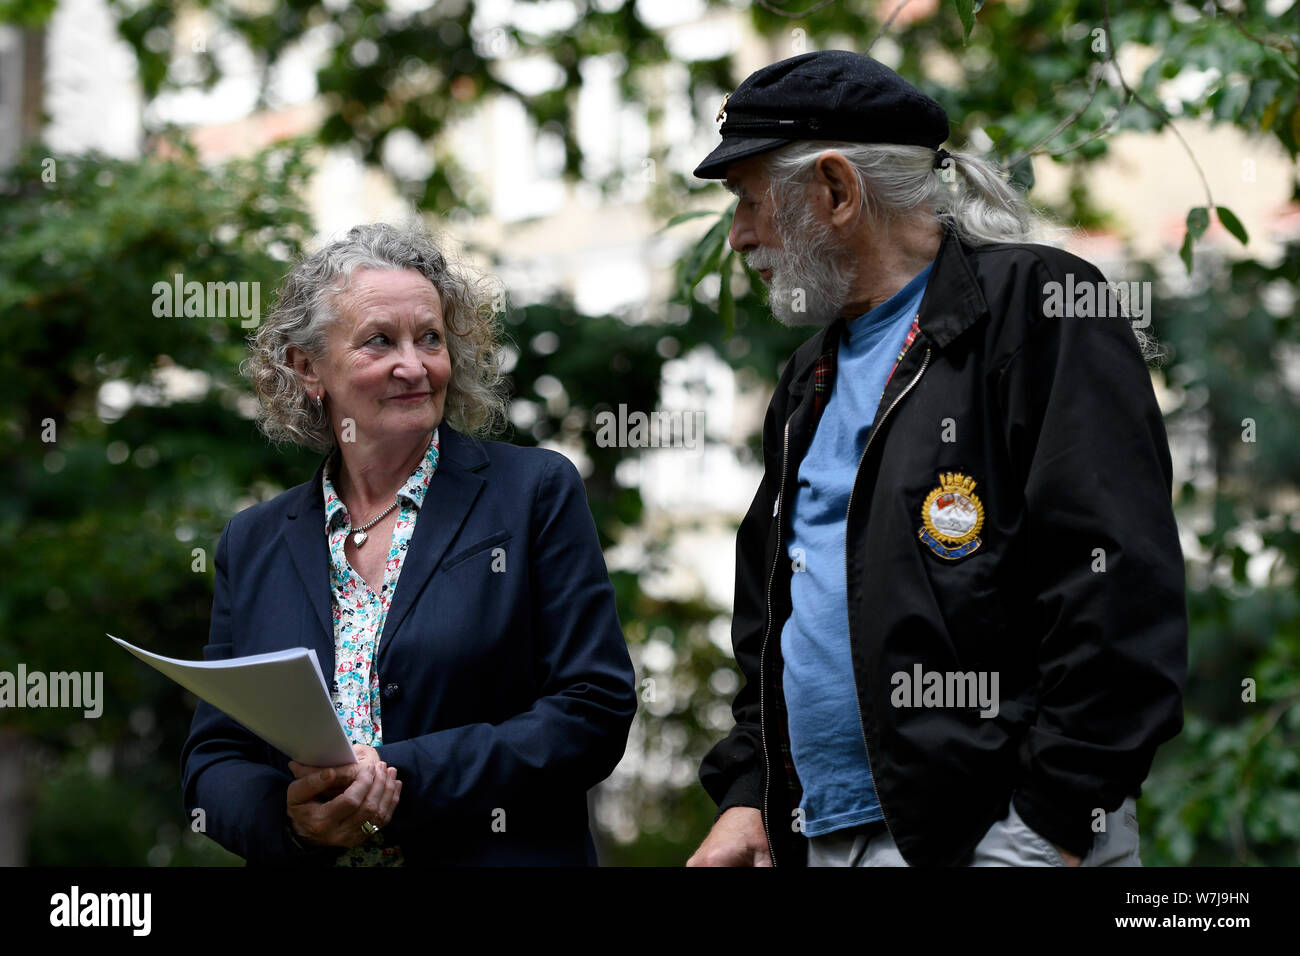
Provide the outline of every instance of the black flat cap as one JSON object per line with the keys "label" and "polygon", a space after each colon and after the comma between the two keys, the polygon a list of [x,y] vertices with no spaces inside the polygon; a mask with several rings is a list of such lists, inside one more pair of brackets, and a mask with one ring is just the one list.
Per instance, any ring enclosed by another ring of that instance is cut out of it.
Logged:
{"label": "black flat cap", "polygon": [[847,51],[829,50],[804,54],[774,63],[751,74],[726,99],[720,112],[722,143],[693,171],[696,178],[723,179],[730,163],[802,140],[817,140],[917,145],[936,148],[949,137],[948,117],[941,105],[885,66],[868,56]]}

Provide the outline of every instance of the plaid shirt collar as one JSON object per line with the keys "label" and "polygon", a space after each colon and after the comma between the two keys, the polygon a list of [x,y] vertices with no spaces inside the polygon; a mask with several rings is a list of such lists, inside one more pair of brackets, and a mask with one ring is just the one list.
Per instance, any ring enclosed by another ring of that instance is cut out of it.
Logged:
{"label": "plaid shirt collar", "polygon": [[[814,421],[818,418],[828,400],[833,387],[835,371],[835,363],[838,346],[838,338],[832,338],[833,345],[820,355],[813,370],[814,408]],[[919,332],[919,310],[913,320],[901,349],[895,360],[885,383],[886,388],[899,364],[914,342]]]}

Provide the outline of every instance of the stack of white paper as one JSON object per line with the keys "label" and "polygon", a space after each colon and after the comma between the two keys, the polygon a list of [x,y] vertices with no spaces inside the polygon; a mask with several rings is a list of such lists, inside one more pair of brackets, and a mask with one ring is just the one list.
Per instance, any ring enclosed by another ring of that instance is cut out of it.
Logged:
{"label": "stack of white paper", "polygon": [[306,765],[322,767],[356,763],[356,757],[331,704],[329,692],[314,649],[300,647],[270,653],[212,661],[184,661],[149,653],[113,636],[107,635],[126,650],[223,712],[293,760]]}

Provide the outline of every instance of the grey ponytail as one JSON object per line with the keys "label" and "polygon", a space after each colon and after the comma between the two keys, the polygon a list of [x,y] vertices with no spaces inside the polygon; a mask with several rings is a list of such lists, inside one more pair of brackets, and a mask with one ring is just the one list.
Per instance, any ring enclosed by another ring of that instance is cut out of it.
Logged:
{"label": "grey ponytail", "polygon": [[786,190],[785,199],[791,199],[789,188],[807,182],[817,157],[828,151],[838,152],[848,160],[858,176],[865,211],[872,221],[887,229],[890,223],[924,209],[952,228],[964,242],[973,245],[1001,242],[1058,242],[1064,232],[1032,208],[1022,193],[1006,182],[997,166],[971,153],[951,152],[938,170],[934,166],[935,152],[927,147],[907,145],[801,141],[770,153],[768,171],[774,188]]}

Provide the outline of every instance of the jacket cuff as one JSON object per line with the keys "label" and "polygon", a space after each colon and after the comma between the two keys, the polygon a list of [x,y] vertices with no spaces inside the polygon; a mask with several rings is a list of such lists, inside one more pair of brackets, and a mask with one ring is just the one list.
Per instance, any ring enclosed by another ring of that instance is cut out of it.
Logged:
{"label": "jacket cuff", "polygon": [[1091,828],[1091,817],[1089,813],[1067,808],[1062,809],[1059,803],[1045,798],[1031,790],[1023,789],[1015,792],[1012,797],[1016,810],[1027,825],[1045,839],[1077,856],[1085,857],[1092,847],[1094,834]]}
{"label": "jacket cuff", "polygon": [[325,866],[331,864],[340,851],[340,847],[318,846],[303,842],[294,831],[286,814],[283,824],[282,833],[285,843],[282,861],[291,865],[306,865]]}
{"label": "jacket cuff", "polygon": [[714,821],[721,817],[726,811],[736,806],[744,806],[762,810],[763,771],[761,767],[741,774],[737,776],[718,803],[719,808]]}

